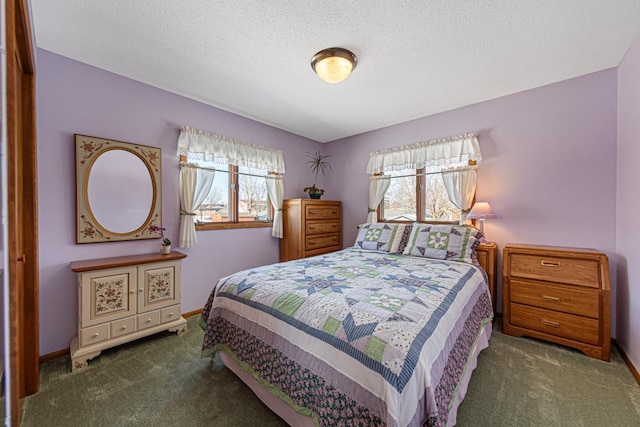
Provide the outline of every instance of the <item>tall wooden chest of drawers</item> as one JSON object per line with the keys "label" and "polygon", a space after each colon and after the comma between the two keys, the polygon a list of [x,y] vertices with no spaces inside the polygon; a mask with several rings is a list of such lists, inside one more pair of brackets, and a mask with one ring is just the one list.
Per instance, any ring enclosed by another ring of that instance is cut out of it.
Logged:
{"label": "tall wooden chest of drawers", "polygon": [[610,284],[608,258],[603,253],[590,249],[564,248],[560,247],[508,244],[503,250],[503,332],[515,336],[529,336],[576,348],[591,357],[608,361],[610,357]]}
{"label": "tall wooden chest of drawers", "polygon": [[284,201],[283,208],[283,228],[284,236],[280,242],[280,258],[281,262],[314,256],[335,251],[342,249],[342,229],[341,202],[337,201],[313,199],[289,199]]}

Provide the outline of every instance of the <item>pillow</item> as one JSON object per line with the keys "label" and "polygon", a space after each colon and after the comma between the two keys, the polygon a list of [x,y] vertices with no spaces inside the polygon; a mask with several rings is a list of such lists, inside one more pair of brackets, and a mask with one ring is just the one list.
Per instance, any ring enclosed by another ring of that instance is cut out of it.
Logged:
{"label": "pillow", "polygon": [[439,259],[443,259],[473,263],[475,256],[475,249],[479,245],[482,234],[479,230],[468,226],[458,225],[420,224],[416,223],[413,226],[409,241],[403,253],[408,255]]}
{"label": "pillow", "polygon": [[361,249],[383,251],[397,253],[401,253],[403,246],[401,241],[407,226],[404,224],[370,223],[360,224],[354,247],[361,248]]}
{"label": "pillow", "polygon": [[389,252],[395,254],[402,254],[409,240],[410,235],[412,230],[412,224],[397,224],[398,228],[396,232],[395,237],[392,242],[390,247]]}

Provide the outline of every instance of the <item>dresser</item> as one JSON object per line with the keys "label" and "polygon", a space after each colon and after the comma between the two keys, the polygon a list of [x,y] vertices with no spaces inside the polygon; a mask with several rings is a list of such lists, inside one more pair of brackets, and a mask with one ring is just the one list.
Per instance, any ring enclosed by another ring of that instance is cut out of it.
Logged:
{"label": "dresser", "polygon": [[529,336],[576,348],[591,357],[608,361],[610,357],[610,283],[608,257],[603,253],[590,249],[508,244],[503,250],[503,330],[505,334],[516,336]]}
{"label": "dresser", "polygon": [[99,355],[103,350],[165,330],[173,331],[182,334],[187,331],[186,321],[181,315],[180,305],[181,299],[181,261],[186,255],[176,251],[165,255],[158,253],[78,261],[71,262],[71,269],[77,274],[78,294],[78,335],[71,340],[70,349],[73,371],[87,367],[88,361]]}
{"label": "dresser", "polygon": [[280,258],[281,262],[314,256],[335,251],[342,249],[342,207],[340,201],[301,198],[284,200],[283,207],[283,228],[284,236],[280,241]]}
{"label": "dresser", "polygon": [[488,284],[492,302],[494,313],[496,309],[496,295],[495,291],[496,285],[497,252],[497,244],[493,242],[484,242],[477,246],[476,251],[478,262],[482,268],[487,273],[488,279]]}

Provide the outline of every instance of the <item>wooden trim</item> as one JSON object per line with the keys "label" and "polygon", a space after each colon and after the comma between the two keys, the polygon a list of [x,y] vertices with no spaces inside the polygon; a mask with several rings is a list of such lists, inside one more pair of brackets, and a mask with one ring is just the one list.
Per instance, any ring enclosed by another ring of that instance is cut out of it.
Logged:
{"label": "wooden trim", "polygon": [[[23,117],[23,176],[31,179],[23,179],[22,188],[23,220],[25,224],[23,237],[24,249],[28,262],[24,270],[24,316],[25,343],[23,347],[25,351],[26,368],[38,366],[39,354],[39,310],[34,309],[39,305],[38,229],[38,210],[37,157],[35,121],[35,75],[23,75],[22,102],[25,116],[32,112],[32,117]],[[25,373],[25,393],[29,395],[37,392],[39,387],[39,369],[36,374]]]}
{"label": "wooden trim", "polygon": [[212,230],[223,229],[246,228],[254,228],[273,227],[273,222],[248,221],[246,221],[248,222],[221,222],[211,223],[196,225],[196,230]]}
{"label": "wooden trim", "polygon": [[168,254],[155,253],[116,257],[89,260],[75,261],[71,263],[71,269],[75,272],[83,272],[110,268],[159,262],[176,260],[186,258],[187,255],[178,251],[173,251]]}
{"label": "wooden trim", "polygon": [[70,348],[67,348],[56,351],[43,355],[42,354],[39,358],[40,363],[43,363],[56,358],[64,356],[70,354]]}
{"label": "wooden trim", "polygon": [[614,345],[618,350],[630,371],[633,376],[640,386],[640,374],[626,354],[625,352],[619,344],[616,339],[613,339],[612,341]]}
{"label": "wooden trim", "polygon": [[7,52],[6,86],[7,100],[7,161],[8,245],[5,249],[8,255],[9,289],[9,337],[5,337],[10,351],[10,383],[7,390],[11,403],[10,414],[6,414],[5,425],[19,426],[23,396],[37,392],[39,384],[38,273],[38,269],[37,216],[37,154],[35,104],[35,58],[28,2],[24,0],[8,0],[5,5]]}
{"label": "wooden trim", "polygon": [[199,315],[202,311],[202,309],[198,309],[196,310],[195,310],[188,312],[182,314],[182,317],[186,318],[191,317],[197,315]]}
{"label": "wooden trim", "polygon": [[416,217],[418,222],[421,222],[425,220],[426,190],[426,178],[424,174],[424,167],[416,170],[417,177],[416,178]]}

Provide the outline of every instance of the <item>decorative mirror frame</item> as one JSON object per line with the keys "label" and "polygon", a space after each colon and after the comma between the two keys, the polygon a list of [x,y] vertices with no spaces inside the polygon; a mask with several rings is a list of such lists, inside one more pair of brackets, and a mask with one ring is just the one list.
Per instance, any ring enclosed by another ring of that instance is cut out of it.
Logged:
{"label": "decorative mirror frame", "polygon": [[[83,135],[75,134],[76,200],[76,243],[90,243],[144,239],[159,238],[158,233],[150,230],[151,226],[161,227],[161,196],[162,192],[161,179],[161,149],[159,148]],[[150,209],[147,217],[139,228],[124,232],[114,232],[107,229],[97,220],[91,209],[88,192],[89,179],[93,165],[101,155],[112,150],[121,150],[126,151],[136,156],[142,161],[149,173],[153,192]]]}

